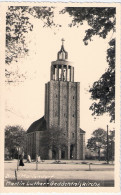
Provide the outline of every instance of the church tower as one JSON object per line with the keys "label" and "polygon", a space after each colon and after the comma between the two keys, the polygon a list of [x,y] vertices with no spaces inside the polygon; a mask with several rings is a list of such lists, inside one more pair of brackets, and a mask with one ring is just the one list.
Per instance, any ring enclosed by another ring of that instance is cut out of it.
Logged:
{"label": "church tower", "polygon": [[[73,63],[68,60],[68,54],[64,48],[64,41],[62,38],[62,45],[60,50],[57,55],[57,60],[51,63],[50,76],[50,81],[45,84],[45,112],[44,116],[31,124],[27,131],[26,137],[27,143],[27,155],[30,155],[33,160],[39,155],[42,159],[65,159],[67,160],[72,159],[81,160],[85,159],[85,132],[80,127],[80,82],[74,82],[74,70]],[[51,133],[55,133],[53,137],[51,137]],[[54,138],[56,140],[54,143]],[[57,139],[54,137],[58,137]],[[58,135],[59,132],[59,137]]]}
{"label": "church tower", "polygon": [[[60,158],[67,159],[83,159],[85,158],[84,145],[85,145],[84,140],[85,142],[84,137],[85,133],[84,131],[80,129],[80,83],[78,82],[74,82],[74,70],[73,63],[69,61],[68,60],[68,53],[65,51],[64,46],[64,39],[62,39],[62,45],[60,50],[57,55],[57,59],[56,61],[52,61],[51,65],[50,76],[50,80],[49,82],[45,84],[45,115],[46,125],[47,129],[56,128],[58,128],[62,130],[62,134],[67,138],[67,141],[65,150],[61,149],[60,150],[59,152]],[[52,151],[50,151],[49,155],[49,159],[52,159]]]}

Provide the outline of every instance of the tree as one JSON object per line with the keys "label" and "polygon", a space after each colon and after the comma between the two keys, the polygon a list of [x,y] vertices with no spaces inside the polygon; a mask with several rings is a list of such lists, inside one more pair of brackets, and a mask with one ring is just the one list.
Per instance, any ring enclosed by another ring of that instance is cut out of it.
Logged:
{"label": "tree", "polygon": [[91,87],[89,91],[91,94],[91,98],[96,101],[90,106],[90,108],[93,112],[92,115],[101,115],[105,113],[109,113],[111,120],[109,121],[115,121],[115,67],[115,59],[114,61],[115,55],[115,41],[116,40],[112,39],[109,44],[110,44],[110,49],[109,47],[107,54],[108,52],[108,56],[107,58],[110,66],[109,67],[106,72],[102,75],[100,79],[93,84],[92,89]]}
{"label": "tree", "polygon": [[92,133],[92,137],[89,139],[88,140],[87,148],[91,150],[99,152],[98,153],[98,157],[100,161],[100,153],[101,149],[105,149],[106,145],[106,131],[100,128],[96,130]]}
{"label": "tree", "polygon": [[109,137],[108,149],[108,153],[109,157],[108,155],[109,160],[114,160],[115,150],[115,130],[111,130],[108,137]]}
{"label": "tree", "polygon": [[[105,39],[110,32],[112,32],[112,36],[109,42],[109,47],[107,50],[107,61],[109,66],[104,74],[100,77],[98,81],[94,82],[93,86],[89,90],[91,97],[94,101],[90,107],[90,110],[92,110],[92,115],[101,115],[105,113],[110,114],[111,122],[115,120],[115,40],[116,39],[112,38],[115,31],[116,16],[115,18],[116,9],[112,7],[67,7],[60,12],[61,14],[68,13],[72,18],[72,23],[68,26],[78,25],[76,26],[82,25],[86,21],[90,28],[85,31],[86,34],[83,40],[86,46],[92,39],[93,41],[92,37],[96,35],[104,39]],[[28,53],[28,49],[25,41],[26,37],[25,35],[28,31],[33,29],[33,25],[29,22],[29,16],[31,15],[36,18],[38,18],[45,22],[43,24],[50,27],[56,24],[53,21],[54,16],[53,7],[39,7],[17,6],[10,6],[7,13],[6,18],[6,49],[7,47],[6,54],[6,62],[9,66],[13,60],[17,60],[18,56],[24,55],[24,54]],[[6,78],[10,78],[14,74],[21,78],[26,75],[19,75],[18,71],[14,72],[9,70],[7,65],[6,70]],[[10,83],[14,81],[9,80]]]}
{"label": "tree", "polygon": [[[107,132],[103,129],[100,128],[98,129],[94,131],[93,130],[92,136],[89,140],[88,138],[87,148],[91,150],[92,151],[97,151],[98,155],[98,159],[100,160],[101,152],[102,149],[104,151],[102,152],[105,156],[105,160],[106,159],[107,151]],[[112,160],[114,156],[114,151],[115,135],[115,131],[113,130],[112,132],[112,129],[109,133],[108,138],[108,150],[109,160]]]}
{"label": "tree", "polygon": [[91,8],[87,7],[65,7],[67,8],[63,9],[61,13],[65,14],[65,12],[69,13],[70,16],[72,16],[72,22],[70,25],[71,28],[74,25],[78,25],[76,26],[82,25],[86,21],[90,27],[90,28],[86,30],[86,34],[83,40],[86,46],[88,43],[88,41],[92,41],[92,37],[96,35],[105,39],[110,31],[111,33],[112,31],[112,36],[110,41],[109,42],[109,47],[107,50],[107,61],[109,66],[108,67],[106,71],[100,78],[98,81],[94,82],[93,86],[88,90],[91,94],[91,99],[95,102],[90,106],[90,110],[92,110],[92,115],[101,115],[108,112],[111,118],[111,122],[115,120],[115,40],[116,39],[112,38],[115,31],[116,16],[115,18],[116,9],[112,7],[106,7],[108,8],[100,7]]}
{"label": "tree", "polygon": [[18,146],[25,151],[26,142],[25,137],[25,133],[24,129],[20,126],[6,126],[5,129],[5,150],[7,150],[9,152],[10,156],[10,157],[15,158],[17,157],[17,148]]}
{"label": "tree", "polygon": [[25,78],[25,75],[23,74],[20,75],[18,71],[18,70],[13,71],[10,67],[11,62],[16,61],[17,63],[18,59],[18,58],[23,57],[28,54],[28,48],[26,40],[26,37],[28,32],[33,30],[33,25],[30,20],[30,17],[32,17],[40,19],[43,21],[43,27],[50,27],[55,25],[53,21],[54,14],[53,13],[54,8],[52,7],[38,7],[20,6],[9,6],[6,15],[6,57],[5,62],[6,60],[6,65],[5,74],[7,82],[12,82],[17,80],[20,78]]}

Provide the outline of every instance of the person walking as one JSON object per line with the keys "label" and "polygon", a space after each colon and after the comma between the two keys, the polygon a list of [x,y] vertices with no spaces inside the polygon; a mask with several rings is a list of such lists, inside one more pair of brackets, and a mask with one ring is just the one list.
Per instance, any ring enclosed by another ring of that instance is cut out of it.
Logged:
{"label": "person walking", "polygon": [[27,162],[31,163],[31,158],[29,154],[27,157]]}
{"label": "person walking", "polygon": [[23,166],[22,167],[24,166],[23,159],[23,155],[21,155],[20,158],[19,166]]}

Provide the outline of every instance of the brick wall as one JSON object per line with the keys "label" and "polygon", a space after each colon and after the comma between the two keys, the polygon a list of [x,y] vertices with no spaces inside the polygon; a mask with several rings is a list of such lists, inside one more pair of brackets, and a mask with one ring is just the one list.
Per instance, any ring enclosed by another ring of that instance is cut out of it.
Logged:
{"label": "brick wall", "polygon": [[69,160],[70,156],[70,145],[73,144],[74,146],[75,155],[74,158],[76,159],[80,159],[81,157],[80,150],[81,152],[80,145],[79,133],[80,123],[80,83],[78,82],[72,82],[54,81],[52,80],[46,84],[45,101],[46,105],[45,106],[45,117],[47,121],[47,127],[50,128],[53,126],[56,127],[60,127],[61,130],[62,128],[62,134],[63,134],[68,137],[68,143],[64,143],[69,146],[68,147],[67,157]]}

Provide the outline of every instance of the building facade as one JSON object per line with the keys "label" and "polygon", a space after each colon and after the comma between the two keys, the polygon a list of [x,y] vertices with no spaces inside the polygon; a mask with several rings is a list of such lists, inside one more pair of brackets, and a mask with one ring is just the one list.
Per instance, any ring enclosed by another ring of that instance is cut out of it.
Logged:
{"label": "building facade", "polygon": [[64,50],[63,39],[62,41],[62,45],[60,50],[57,55],[57,60],[51,63],[50,80],[49,82],[45,84],[45,112],[44,117],[35,122],[31,125],[27,131],[27,152],[33,159],[36,155],[40,155],[44,159],[85,159],[85,132],[80,127],[80,82],[74,82],[74,70],[73,63],[68,60],[68,53]]}

